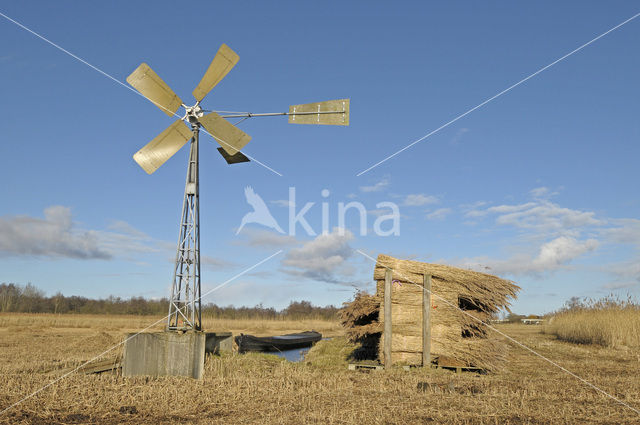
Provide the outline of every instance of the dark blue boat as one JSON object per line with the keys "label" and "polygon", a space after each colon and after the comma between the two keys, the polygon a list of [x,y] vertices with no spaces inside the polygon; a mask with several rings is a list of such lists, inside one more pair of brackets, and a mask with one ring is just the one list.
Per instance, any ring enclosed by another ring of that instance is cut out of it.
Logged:
{"label": "dark blue boat", "polygon": [[238,345],[238,351],[241,353],[249,351],[257,351],[261,352],[270,351],[283,351],[298,348],[310,347],[316,342],[322,340],[322,335],[314,331],[305,331],[307,332],[289,334],[276,336],[258,337],[250,335],[241,334],[235,337],[236,344]]}

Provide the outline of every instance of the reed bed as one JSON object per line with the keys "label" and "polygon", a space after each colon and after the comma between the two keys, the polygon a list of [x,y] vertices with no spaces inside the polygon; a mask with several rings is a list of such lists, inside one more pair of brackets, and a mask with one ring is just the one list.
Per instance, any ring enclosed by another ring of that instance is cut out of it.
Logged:
{"label": "reed bed", "polygon": [[640,348],[640,304],[629,298],[625,300],[616,299],[610,296],[600,300],[588,300],[563,309],[551,317],[543,331],[556,336],[561,340],[574,343],[585,344],[593,344],[611,348],[629,348],[636,349]]}

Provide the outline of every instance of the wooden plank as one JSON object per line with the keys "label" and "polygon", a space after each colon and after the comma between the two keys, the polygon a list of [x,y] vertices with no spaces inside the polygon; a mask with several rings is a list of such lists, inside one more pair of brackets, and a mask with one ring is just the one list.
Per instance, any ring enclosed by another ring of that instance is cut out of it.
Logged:
{"label": "wooden plank", "polygon": [[380,365],[362,364],[355,363],[351,363],[349,364],[348,365],[348,370],[354,371],[357,370],[376,370],[374,371],[382,370],[385,368],[384,367]]}
{"label": "wooden plank", "polygon": [[469,372],[473,372],[482,374],[486,373],[485,369],[477,367],[471,367],[448,365],[444,365],[432,364],[431,367],[433,369],[439,369],[448,370],[456,373]]}
{"label": "wooden plank", "polygon": [[392,303],[391,299],[392,291],[392,271],[387,268],[385,272],[384,310],[384,363],[385,369],[390,369],[392,360],[391,356],[392,336]]}
{"label": "wooden plank", "polygon": [[422,363],[423,367],[431,364],[431,326],[430,322],[431,302],[431,283],[432,279],[431,275],[424,274],[423,279],[423,304],[422,327]]}

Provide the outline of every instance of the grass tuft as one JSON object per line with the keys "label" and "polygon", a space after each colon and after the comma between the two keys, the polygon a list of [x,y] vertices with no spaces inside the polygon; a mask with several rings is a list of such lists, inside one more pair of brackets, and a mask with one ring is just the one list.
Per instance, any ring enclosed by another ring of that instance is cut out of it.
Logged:
{"label": "grass tuft", "polygon": [[305,363],[311,365],[324,368],[346,368],[348,363],[348,357],[357,346],[349,342],[345,336],[340,336],[327,340],[320,341],[312,347],[305,357]]}

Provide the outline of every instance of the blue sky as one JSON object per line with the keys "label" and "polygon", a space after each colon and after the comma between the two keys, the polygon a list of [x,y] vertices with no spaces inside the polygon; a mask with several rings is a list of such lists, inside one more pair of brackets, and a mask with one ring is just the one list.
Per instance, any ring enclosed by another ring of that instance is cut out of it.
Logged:
{"label": "blue sky", "polygon": [[[201,191],[203,288],[211,288],[280,250],[284,252],[204,299],[205,303],[284,306],[292,299],[337,305],[353,296],[354,287],[371,290],[373,265],[355,250],[484,270],[516,281],[523,289],[513,309],[523,313],[552,311],[572,296],[599,297],[609,293],[637,295],[640,290],[640,195],[638,190],[640,146],[639,19],[634,20],[363,175],[356,174],[639,12],[632,2],[537,2],[527,5],[510,2],[398,2],[281,2],[276,6],[262,2],[203,3],[179,8],[175,2],[161,2],[151,12],[141,3],[24,2],[3,4],[0,11],[122,82],[144,60],[190,105],[192,92],[222,42],[240,55],[240,62],[203,102],[208,109],[266,112],[287,111],[289,104],[351,98],[351,126],[290,126],[285,118],[249,119],[240,127],[254,138],[244,151],[280,173],[282,177],[255,163],[227,166],[214,149],[219,145],[203,136],[201,150]],[[0,282],[32,283],[51,294],[58,291],[92,297],[168,296],[188,151],[185,147],[153,175],[146,175],[131,156],[173,121],[146,100],[0,16],[0,180]],[[250,211],[243,194],[246,186],[254,187],[283,228],[288,221],[288,188],[295,187],[298,206],[315,202],[306,218],[318,233],[321,228],[321,202],[328,203],[330,229],[338,225],[338,203],[356,201],[366,206],[369,229],[378,215],[377,202],[395,202],[401,211],[400,233],[394,236],[359,235],[356,215],[348,216],[346,234],[282,236],[254,223],[235,236],[242,216]]]}

